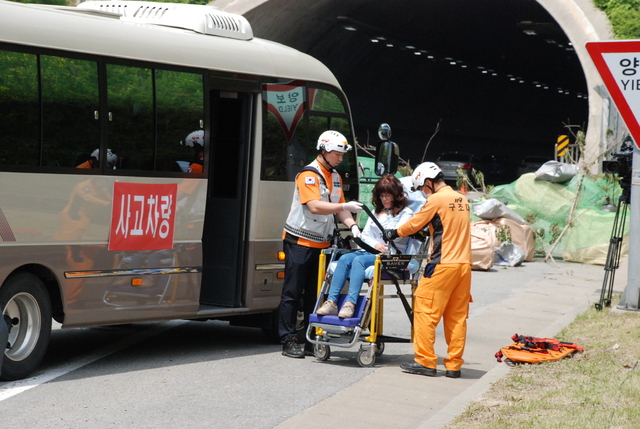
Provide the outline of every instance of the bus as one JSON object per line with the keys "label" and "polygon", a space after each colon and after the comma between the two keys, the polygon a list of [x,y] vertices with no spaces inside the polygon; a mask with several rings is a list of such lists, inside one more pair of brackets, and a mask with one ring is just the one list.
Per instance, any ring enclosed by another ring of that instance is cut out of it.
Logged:
{"label": "bus", "polygon": [[[197,320],[218,319],[245,326],[272,328],[283,281],[282,229],[290,207],[296,173],[316,156],[317,137],[327,129],[340,131],[356,146],[348,101],[333,73],[318,60],[285,46],[255,37],[247,20],[214,7],[168,3],[113,1],[81,3],[78,7],[34,5],[0,1],[0,307],[10,331],[0,374],[3,380],[23,379],[37,368],[47,349],[54,320],[62,329],[176,319]],[[347,200],[357,199],[359,190],[356,155],[352,150],[339,167]],[[197,143],[205,150],[194,157]]]}

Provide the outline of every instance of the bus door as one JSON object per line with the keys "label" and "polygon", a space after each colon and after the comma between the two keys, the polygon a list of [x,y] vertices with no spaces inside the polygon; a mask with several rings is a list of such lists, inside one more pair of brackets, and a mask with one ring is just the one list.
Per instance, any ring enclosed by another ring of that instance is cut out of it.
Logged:
{"label": "bus door", "polygon": [[203,269],[200,302],[207,305],[237,307],[242,305],[242,293],[245,280],[246,230],[248,219],[246,214],[249,192],[251,122],[253,96],[249,93],[243,92],[211,90],[211,122],[209,160],[209,184],[207,195],[205,221],[203,232]]}

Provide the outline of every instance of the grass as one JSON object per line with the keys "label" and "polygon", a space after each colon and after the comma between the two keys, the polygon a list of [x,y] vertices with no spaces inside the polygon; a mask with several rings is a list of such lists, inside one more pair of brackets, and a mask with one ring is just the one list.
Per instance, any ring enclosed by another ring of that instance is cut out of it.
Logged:
{"label": "grass", "polygon": [[558,361],[539,364],[520,364],[511,369],[507,375],[497,382],[480,398],[469,406],[464,413],[448,425],[445,429],[516,428],[612,428],[640,428],[640,312],[597,310],[591,308],[581,315],[570,325],[556,336],[558,340],[576,343],[584,348],[585,352]]}

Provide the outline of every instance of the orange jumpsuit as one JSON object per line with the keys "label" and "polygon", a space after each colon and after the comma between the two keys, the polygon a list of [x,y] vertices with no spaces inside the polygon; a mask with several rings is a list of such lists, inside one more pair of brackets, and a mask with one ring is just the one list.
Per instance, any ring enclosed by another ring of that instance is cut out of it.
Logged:
{"label": "orange jumpsuit", "polygon": [[414,348],[416,356],[415,361],[428,368],[436,368],[438,359],[434,350],[436,336],[435,331],[440,320],[444,320],[444,333],[448,348],[448,357],[443,360],[447,370],[456,371],[460,369],[464,361],[462,357],[465,348],[468,311],[471,298],[471,262],[470,210],[468,200],[449,186],[445,186],[429,196],[424,207],[409,220],[397,229],[399,236],[404,237],[413,234],[428,225],[432,241],[432,254],[415,293],[414,310]]}

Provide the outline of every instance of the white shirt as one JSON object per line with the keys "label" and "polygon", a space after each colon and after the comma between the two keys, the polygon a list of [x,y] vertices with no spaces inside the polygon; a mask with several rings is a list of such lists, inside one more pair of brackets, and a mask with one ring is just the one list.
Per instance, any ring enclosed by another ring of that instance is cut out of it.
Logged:
{"label": "white shirt", "polygon": [[[414,213],[409,207],[406,207],[395,216],[388,214],[380,217],[376,212],[374,214],[384,229],[396,229],[412,217]],[[379,243],[387,245],[383,238],[383,233],[373,221],[369,218],[363,230],[361,239],[367,244],[372,247]],[[400,252],[404,253],[409,237],[400,237],[394,241],[394,243]],[[396,253],[394,248],[390,245],[392,255]]]}

